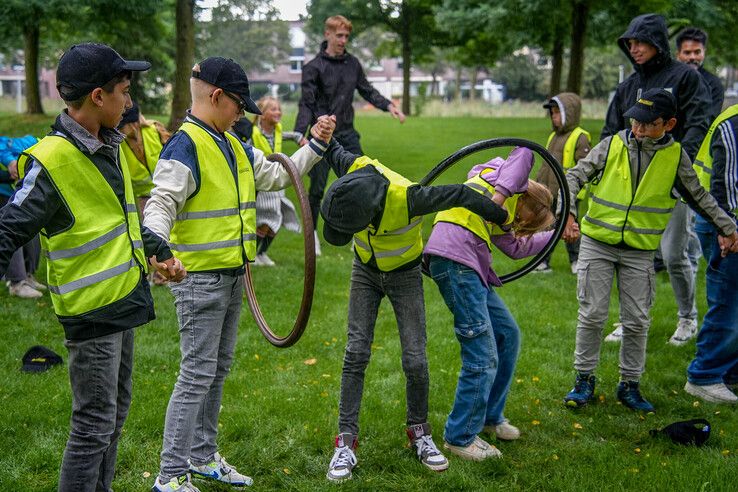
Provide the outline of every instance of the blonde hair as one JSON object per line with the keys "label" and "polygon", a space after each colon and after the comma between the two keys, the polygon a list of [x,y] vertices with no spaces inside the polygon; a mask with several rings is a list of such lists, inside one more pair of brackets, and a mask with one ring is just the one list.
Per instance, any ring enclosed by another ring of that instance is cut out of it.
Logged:
{"label": "blonde hair", "polygon": [[[273,96],[265,95],[260,98],[256,101],[256,105],[262,113],[268,109],[272,104],[280,105],[279,100]],[[256,115],[253,120],[254,125],[259,125],[261,117],[261,115]]]}
{"label": "blonde hair", "polygon": [[[545,186],[533,180],[528,180],[528,186],[527,191],[522,194],[517,202],[516,215],[512,225],[515,232],[516,236],[529,236],[535,233],[549,228],[555,222],[555,217],[551,209],[553,200],[550,190]],[[529,212],[529,217],[521,218],[520,213],[521,209]]]}
{"label": "blonde hair", "polygon": [[324,26],[324,30],[333,32],[337,31],[340,27],[346,28],[350,32],[352,32],[352,23],[345,17],[341,15],[335,15],[326,19]]}
{"label": "blonde hair", "polygon": [[[193,101],[197,101],[207,99],[209,95],[215,87],[207,82],[197,78],[191,77],[190,80],[190,88],[191,96]],[[200,68],[199,64],[195,64],[192,69],[193,72],[200,72]]]}

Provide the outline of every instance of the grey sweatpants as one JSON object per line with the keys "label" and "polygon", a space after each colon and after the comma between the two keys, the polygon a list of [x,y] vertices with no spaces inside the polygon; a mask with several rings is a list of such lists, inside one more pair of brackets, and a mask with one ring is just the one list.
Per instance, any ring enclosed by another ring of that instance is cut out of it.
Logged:
{"label": "grey sweatpants", "polygon": [[690,234],[692,213],[688,206],[678,199],[661,240],[660,247],[664,264],[668,272],[678,309],[678,317],[696,320],[697,312],[695,296],[695,272],[688,253],[690,238],[694,233]]}
{"label": "grey sweatpants", "polygon": [[578,283],[577,292],[579,304],[574,368],[580,372],[593,372],[598,365],[603,326],[608,318],[610,295],[613,278],[617,280],[620,308],[619,319],[623,326],[623,337],[620,349],[620,373],[623,380],[638,381],[645,368],[647,336],[650,325],[650,314],[655,292],[655,277],[652,251],[646,251],[622,249],[596,241],[586,236],[582,236],[578,265]]}

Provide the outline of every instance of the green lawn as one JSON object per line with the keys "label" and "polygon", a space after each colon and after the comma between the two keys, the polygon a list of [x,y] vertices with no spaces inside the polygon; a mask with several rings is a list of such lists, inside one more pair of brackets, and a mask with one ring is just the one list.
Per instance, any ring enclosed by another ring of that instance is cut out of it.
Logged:
{"label": "green lawn", "polygon": [[[452,457],[450,470],[438,475],[424,469],[404,445],[404,383],[395,320],[386,302],[380,310],[362,410],[359,461],[354,480],[339,487],[352,490],[735,490],[738,422],[734,408],[698,402],[683,391],[686,367],[694,352],[694,342],[679,348],[665,344],[676,325],[676,308],[666,274],[659,274],[643,392],[657,407],[656,415],[642,417],[616,403],[618,345],[603,344],[597,392],[601,401],[577,412],[564,408],[561,399],[574,382],[572,364],[577,306],[575,277],[570,274],[563,245],[554,254],[552,275],[530,275],[499,290],[522,328],[523,343],[515,381],[508,400],[506,416],[523,431],[520,441],[498,444],[505,458],[472,464]],[[324,245],[317,267],[316,293],[310,323],[302,340],[291,349],[275,349],[262,338],[245,305],[235,362],[225,388],[221,418],[220,449],[230,462],[254,478],[256,490],[324,490],[329,487],[325,475],[337,426],[337,409],[346,320],[351,250]],[[53,315],[48,294],[39,301],[16,300],[0,287],[0,312],[6,348],[0,352],[0,437],[0,490],[52,491],[55,487],[69,422],[70,394],[66,370],[59,367],[45,374],[29,375],[19,372],[21,356],[29,346],[43,343],[66,357],[62,332]],[[155,288],[157,320],[137,330],[133,404],[120,445],[115,491],[148,490],[157,472],[165,408],[177,375],[179,355],[176,317],[168,288]],[[410,119],[402,126],[388,118],[360,117],[357,122],[365,152],[416,181],[441,159],[466,144],[496,136],[519,136],[543,143],[550,129],[546,119]],[[432,281],[426,280],[429,361],[431,374],[430,417],[437,443],[441,445],[443,424],[452,402],[460,363],[450,315]],[[270,253],[279,266],[256,271],[257,291],[269,321],[286,331],[297,312],[301,293],[302,255],[299,236],[285,231],[279,235]],[[706,417],[714,426],[708,445],[696,450],[649,437],[649,429],[693,417]],[[51,119],[7,116],[0,117],[0,135],[43,134]],[[459,165],[443,182],[461,179],[467,170]],[[705,312],[703,272],[698,291],[700,314]],[[600,122],[591,120],[584,126],[598,136]],[[200,482],[203,492],[230,489]],[[610,323],[618,318],[613,302]]]}

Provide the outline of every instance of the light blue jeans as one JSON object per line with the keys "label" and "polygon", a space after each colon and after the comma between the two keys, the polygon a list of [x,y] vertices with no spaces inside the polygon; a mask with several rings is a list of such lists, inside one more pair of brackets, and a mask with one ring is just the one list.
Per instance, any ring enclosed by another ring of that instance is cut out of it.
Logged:
{"label": "light blue jeans", "polygon": [[160,469],[160,480],[164,482],[188,472],[188,457],[195,464],[203,464],[211,461],[217,449],[216,440],[224,380],[229,372],[233,357],[242,302],[242,277],[215,273],[190,273],[182,282],[171,284],[179,325],[181,358],[179,375],[169,402],[166,415]]}
{"label": "light blue jeans", "polygon": [[453,407],[446,421],[444,438],[450,445],[465,446],[470,444],[486,425],[497,425],[504,420],[503,412],[519,353],[520,329],[501,298],[493,289],[486,286],[474,270],[462,264],[440,257],[432,256],[430,260],[430,272],[454,318],[455,335],[460,344],[462,364]]}

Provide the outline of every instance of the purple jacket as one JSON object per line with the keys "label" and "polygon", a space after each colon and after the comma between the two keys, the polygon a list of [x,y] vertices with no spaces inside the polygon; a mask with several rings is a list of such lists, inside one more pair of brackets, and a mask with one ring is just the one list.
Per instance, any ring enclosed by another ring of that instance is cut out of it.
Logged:
{"label": "purple jacket", "polygon": [[[485,285],[501,286],[502,284],[492,268],[492,258],[486,242],[467,229],[458,225],[439,221],[434,227],[424,250],[424,256],[433,255],[443,257],[457,262],[475,270]],[[506,197],[525,192],[528,185],[528,178],[534,162],[533,155],[530,149],[519,147],[511,152],[507,160],[497,157],[485,163],[474,166],[467,175],[469,179],[485,169],[493,169],[482,177],[499,192]],[[554,231],[545,231],[527,237],[517,238],[511,233],[491,236],[491,242],[510,258],[518,259],[537,254],[548,242]]]}

